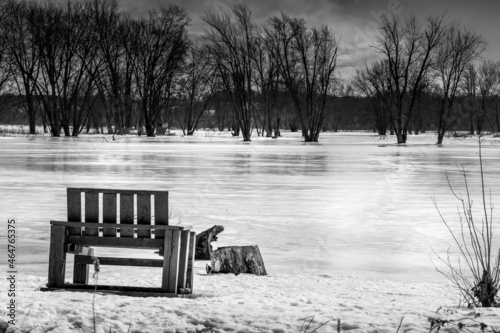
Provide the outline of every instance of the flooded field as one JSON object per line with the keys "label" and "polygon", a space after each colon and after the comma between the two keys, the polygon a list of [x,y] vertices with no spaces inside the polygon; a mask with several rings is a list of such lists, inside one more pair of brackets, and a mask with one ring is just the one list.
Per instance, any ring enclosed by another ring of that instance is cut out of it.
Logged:
{"label": "flooded field", "polygon": [[[479,166],[477,140],[448,140],[442,148],[432,144],[436,139],[432,136],[410,137],[408,145],[396,146],[393,139],[382,140],[374,134],[324,134],[318,144],[307,144],[291,134],[277,140],[256,138],[250,143],[243,143],[241,139],[207,133],[191,138],[177,136],[152,138],[118,137],[115,141],[101,136],[85,136],[78,138],[61,138],[16,136],[0,138],[0,214],[5,229],[8,218],[18,221],[18,259],[21,274],[46,276],[49,244],[49,223],[51,219],[63,220],[66,216],[66,187],[79,187],[163,190],[170,190],[171,224],[192,224],[198,233],[218,223],[226,229],[219,237],[218,246],[258,244],[269,272],[352,274],[360,276],[404,280],[427,280],[439,278],[430,259],[433,249],[442,254],[451,244],[451,237],[440,219],[431,197],[435,196],[444,216],[457,224],[457,202],[449,190],[444,172],[450,171],[450,180],[461,190],[462,181],[457,172],[457,164],[470,170],[470,182],[476,208],[480,208]],[[487,186],[491,188],[493,201],[500,205],[500,145],[494,141],[486,141],[483,146]]]}

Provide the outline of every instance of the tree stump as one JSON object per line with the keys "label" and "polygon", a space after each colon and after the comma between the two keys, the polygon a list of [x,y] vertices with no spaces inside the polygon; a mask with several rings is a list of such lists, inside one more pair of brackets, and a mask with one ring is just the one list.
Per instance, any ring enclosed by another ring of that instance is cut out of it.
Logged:
{"label": "tree stump", "polygon": [[211,260],[210,254],[212,251],[212,247],[210,243],[213,241],[217,241],[217,235],[223,231],[224,231],[224,227],[219,225],[214,225],[214,226],[202,232],[196,236],[196,241],[195,260]]}
{"label": "tree stump", "polygon": [[238,246],[222,247],[212,251],[210,256],[212,273],[233,273],[237,275],[241,273],[246,273],[258,275],[267,275],[263,261],[258,246]]}

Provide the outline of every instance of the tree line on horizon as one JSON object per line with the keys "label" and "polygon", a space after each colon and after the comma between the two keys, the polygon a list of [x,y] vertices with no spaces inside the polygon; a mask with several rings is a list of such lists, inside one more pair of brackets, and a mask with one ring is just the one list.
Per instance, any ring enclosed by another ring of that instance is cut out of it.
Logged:
{"label": "tree line on horizon", "polygon": [[439,145],[447,132],[458,129],[480,134],[486,130],[500,133],[500,114],[498,110],[500,90],[500,63],[480,59],[487,43],[481,36],[455,22],[447,23],[443,15],[430,17],[423,24],[414,17],[384,16],[374,45],[379,57],[357,68],[353,78],[342,78],[339,73],[339,57],[342,51],[339,41],[326,26],[308,28],[305,20],[285,14],[270,17],[263,25],[253,22],[250,9],[243,3],[233,3],[227,12],[206,12],[202,18],[207,32],[202,36],[189,36],[190,17],[185,9],[174,5],[150,11],[146,16],[134,17],[121,11],[116,0],[44,1],[6,0],[0,6],[0,99],[5,119],[15,119],[19,113],[29,123],[30,133],[35,134],[38,123],[53,136],[76,136],[93,128],[115,134],[127,134],[135,127],[139,135],[154,136],[158,128],[165,126],[181,128],[185,135],[191,135],[201,126],[229,131],[249,142],[253,131],[262,136],[278,137],[281,129],[301,131],[305,141],[317,142],[322,131],[371,129],[381,135],[394,134],[398,143],[406,143],[408,134],[436,130]]}

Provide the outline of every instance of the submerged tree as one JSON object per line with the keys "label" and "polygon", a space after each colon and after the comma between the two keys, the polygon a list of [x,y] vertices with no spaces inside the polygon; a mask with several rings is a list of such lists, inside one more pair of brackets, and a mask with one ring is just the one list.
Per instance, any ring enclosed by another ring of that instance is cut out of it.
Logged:
{"label": "submerged tree", "polygon": [[388,72],[393,96],[390,107],[392,125],[396,135],[398,143],[407,143],[408,128],[416,105],[419,92],[419,87],[434,63],[437,51],[446,33],[446,27],[443,21],[443,16],[428,18],[426,26],[422,26],[416,19],[413,14],[411,17],[403,21],[395,17],[384,17],[380,30],[380,35],[377,39],[377,51],[382,54],[388,65]]}
{"label": "submerged tree", "polygon": [[98,56],[103,65],[96,78],[96,84],[105,114],[108,127],[108,133],[127,134],[132,126],[132,117],[134,94],[132,70],[133,64],[131,55],[127,50],[127,46],[130,42],[130,34],[129,19],[119,14],[116,0],[100,0],[93,3],[94,22],[99,43],[99,52]]}
{"label": "submerged tree", "polygon": [[2,20],[1,26],[4,32],[4,36],[7,50],[7,56],[11,67],[14,80],[18,90],[25,100],[25,109],[27,114],[30,134],[36,134],[36,129],[35,84],[38,78],[40,68],[39,55],[34,34],[34,30],[27,20],[31,11],[36,10],[36,5],[32,3],[29,4],[24,2],[8,2],[11,11],[7,19]]}
{"label": "submerged tree", "polygon": [[280,17],[275,16],[270,19],[266,31],[269,49],[279,69],[281,77],[292,99],[302,126],[302,133],[305,141],[317,142],[325,119],[324,115],[327,98],[332,91],[335,85],[339,45],[332,32],[326,27],[307,29],[305,21],[301,19],[293,18],[283,13]]}
{"label": "submerged tree", "polygon": [[500,62],[494,62],[490,60],[485,60],[477,67],[477,84],[479,96],[479,100],[480,108],[476,123],[477,134],[481,135],[484,122],[487,117],[487,112],[489,107],[493,106],[495,100],[499,93],[500,85]]}
{"label": "submerged tree", "polygon": [[26,21],[32,34],[40,68],[36,79],[29,74],[48,121],[52,136],[59,136],[62,128],[66,136],[77,136],[83,128],[90,109],[95,99],[95,91],[94,78],[97,72],[96,56],[97,52],[97,39],[93,30],[89,3],[82,2],[59,4],[49,2],[33,6],[27,13]]}
{"label": "submerged tree", "polygon": [[391,92],[392,88],[390,86],[391,82],[389,76],[388,67],[385,61],[380,61],[356,70],[356,74],[352,80],[352,84],[359,94],[360,94],[369,100],[372,120],[374,128],[376,129],[379,135],[385,135],[388,127],[391,122],[390,116],[391,114],[388,110],[391,106]]}
{"label": "submerged tree", "polygon": [[181,74],[177,81],[178,90],[176,98],[181,104],[181,112],[177,116],[184,135],[193,135],[198,126],[202,116],[214,95],[217,82],[217,78],[213,62],[204,46],[200,43],[190,45]]}
{"label": "submerged tree", "polygon": [[236,119],[244,141],[250,141],[251,136],[254,105],[255,101],[252,83],[255,70],[256,44],[259,38],[257,26],[251,20],[251,12],[247,6],[242,3],[235,3],[230,7],[235,20],[227,13],[218,14],[213,12],[206,12],[203,20],[211,29],[206,36],[208,49],[212,57],[224,90],[230,98]]}
{"label": "submerged tree", "polygon": [[434,65],[435,72],[438,84],[436,88],[440,101],[439,109],[437,107],[437,131],[438,133],[437,144],[442,144],[445,133],[454,125],[454,103],[456,98],[468,64],[477,58],[485,48],[486,43],[480,36],[472,32],[461,27],[457,24],[453,24],[446,29],[446,34],[442,42],[438,48],[436,59]]}
{"label": "submerged tree", "polygon": [[129,55],[133,60],[133,78],[137,88],[142,116],[147,136],[154,136],[156,126],[162,122],[161,116],[162,112],[169,109],[173,93],[172,89],[175,76],[179,74],[182,67],[182,62],[188,48],[187,32],[186,28],[189,22],[189,17],[186,11],[177,6],[172,5],[165,9],[157,11],[151,11],[147,17],[130,21],[129,35],[124,37],[130,39],[130,43],[126,44]]}

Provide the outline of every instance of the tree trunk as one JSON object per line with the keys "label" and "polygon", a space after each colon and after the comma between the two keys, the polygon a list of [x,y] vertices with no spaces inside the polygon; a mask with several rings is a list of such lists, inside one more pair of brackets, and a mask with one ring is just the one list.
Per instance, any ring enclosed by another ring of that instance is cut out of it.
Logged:
{"label": "tree trunk", "polygon": [[219,248],[211,253],[211,257],[212,273],[233,273],[237,275],[241,273],[246,273],[258,275],[267,275],[267,273],[258,246],[233,246],[229,247],[225,247]]}
{"label": "tree trunk", "polygon": [[217,235],[223,231],[224,231],[224,227],[219,225],[214,225],[214,226],[202,232],[196,236],[196,241],[195,260],[210,260],[210,254],[212,251],[212,247],[210,243],[213,241],[217,241]]}

